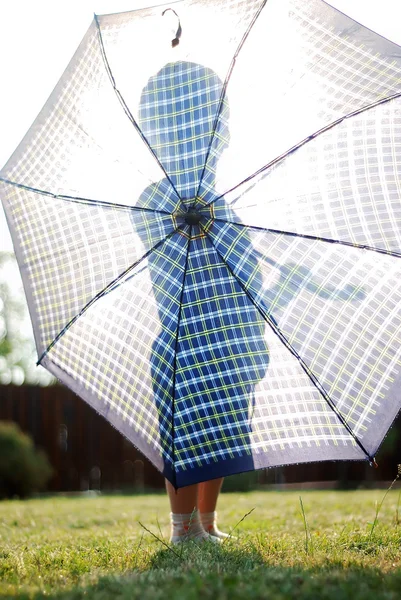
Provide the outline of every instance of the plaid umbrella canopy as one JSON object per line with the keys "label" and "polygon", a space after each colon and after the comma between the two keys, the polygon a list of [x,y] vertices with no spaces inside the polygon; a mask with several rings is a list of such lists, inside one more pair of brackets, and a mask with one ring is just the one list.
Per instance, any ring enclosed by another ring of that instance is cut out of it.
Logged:
{"label": "plaid umbrella canopy", "polygon": [[247,470],[284,464],[341,459],[374,461],[374,455],[400,408],[401,324],[401,49],[319,0],[182,0],[172,5],[96,17],[66,71],[28,133],[1,172],[0,188],[29,304],[40,363],[83,398],[139,448],[176,487]]}

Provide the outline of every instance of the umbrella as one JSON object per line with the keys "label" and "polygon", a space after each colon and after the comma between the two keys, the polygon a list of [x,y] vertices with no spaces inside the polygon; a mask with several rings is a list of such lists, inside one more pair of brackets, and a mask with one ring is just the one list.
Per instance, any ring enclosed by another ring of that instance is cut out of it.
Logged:
{"label": "umbrella", "polygon": [[319,0],[182,0],[173,4],[112,15],[96,16],[71,62],[29,132],[1,172],[0,189],[27,296],[40,363],[85,400],[143,452],[176,487],[249,470],[287,464],[329,460],[366,460],[371,461],[400,408],[401,320],[401,70],[401,49]]}

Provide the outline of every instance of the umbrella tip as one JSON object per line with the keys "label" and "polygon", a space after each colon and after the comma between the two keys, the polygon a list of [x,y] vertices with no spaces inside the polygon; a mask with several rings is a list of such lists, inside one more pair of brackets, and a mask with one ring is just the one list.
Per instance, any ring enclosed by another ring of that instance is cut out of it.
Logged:
{"label": "umbrella tip", "polygon": [[379,466],[377,462],[376,461],[375,457],[371,457],[369,463],[370,466],[376,468],[376,470]]}

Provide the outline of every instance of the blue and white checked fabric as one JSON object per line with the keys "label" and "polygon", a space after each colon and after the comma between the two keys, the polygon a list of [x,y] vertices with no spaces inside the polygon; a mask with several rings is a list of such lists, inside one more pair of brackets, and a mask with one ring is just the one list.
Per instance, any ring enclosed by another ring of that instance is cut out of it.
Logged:
{"label": "blue and white checked fabric", "polygon": [[1,173],[0,188],[30,306],[40,363],[76,392],[134,443],[176,487],[256,468],[321,460],[372,459],[400,407],[401,353],[401,57],[400,48],[355,23],[320,0],[279,0],[239,2],[232,0],[184,0],[175,5],[184,33],[175,49],[163,35],[162,7],[96,18],[43,111]]}

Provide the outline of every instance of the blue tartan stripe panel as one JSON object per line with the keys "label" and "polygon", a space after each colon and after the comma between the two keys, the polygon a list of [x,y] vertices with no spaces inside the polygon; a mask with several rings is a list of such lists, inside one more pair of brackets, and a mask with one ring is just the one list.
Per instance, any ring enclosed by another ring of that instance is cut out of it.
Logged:
{"label": "blue tartan stripe panel", "polygon": [[157,212],[176,213],[182,206],[182,202],[170,182],[167,178],[164,178],[159,181],[152,183],[145,188],[135,203],[135,208],[143,208],[147,210],[152,210]]}
{"label": "blue tartan stripe panel", "polygon": [[[399,46],[368,30],[320,0],[288,0],[268,0],[237,57],[227,88],[227,100],[230,111],[229,130],[230,146],[221,157],[221,136],[226,137],[227,122],[224,114],[218,125],[209,159],[211,164],[218,162],[215,179],[206,177],[199,196],[212,202],[216,191],[221,195],[325,126],[350,113],[397,93],[401,93],[401,51]],[[337,163],[336,168],[341,176],[342,163]],[[368,152],[369,160],[374,151],[372,146]]]}
{"label": "blue tartan stripe panel", "polygon": [[93,22],[60,80],[40,113],[13,155],[1,172],[1,176],[13,181],[56,194],[63,194],[133,206],[146,186],[164,177],[162,171],[146,147],[139,134],[130,123],[121,106],[110,82],[102,56],[97,29]]}
{"label": "blue tartan stripe panel", "polygon": [[345,120],[340,124],[310,141],[271,169],[217,201],[213,205],[216,218],[221,218],[252,226],[262,227],[339,240],[396,252],[401,252],[401,98],[397,98]]}
{"label": "blue tartan stripe panel", "polygon": [[298,362],[272,331],[223,262],[209,240],[203,237],[191,240],[181,313],[177,353],[174,423],[174,454],[177,473],[199,468],[222,459],[221,474],[224,474],[224,460],[258,455],[262,465],[285,464],[294,448],[298,449],[300,461],[304,452],[316,451],[316,460],[327,452],[333,456],[336,447],[346,448],[350,458],[363,458],[362,452],[338,418],[327,405],[316,388],[302,370]]}
{"label": "blue tartan stripe panel", "polygon": [[214,245],[263,313],[272,316],[278,327],[310,372],[319,382],[350,427],[371,454],[375,453],[385,433],[398,412],[399,402],[399,382],[401,370],[401,260],[391,256],[325,242],[260,231],[252,231],[237,225],[215,223],[210,233]]}
{"label": "blue tartan stripe panel", "polygon": [[138,445],[138,437],[141,441],[140,447],[150,455],[155,451],[167,463],[172,464],[173,458],[172,424],[173,420],[174,353],[180,308],[179,301],[182,288],[188,239],[177,233],[156,250],[117,288],[97,301],[70,327],[49,352],[47,358],[69,377],[73,378],[82,388],[83,395],[87,392],[97,398],[96,408],[103,414],[113,413],[113,424],[127,435],[134,444]]}
{"label": "blue tartan stripe panel", "polygon": [[14,235],[14,242],[19,250],[19,264],[24,280],[25,288],[31,300],[31,311],[38,352],[39,356],[73,317],[79,313],[87,303],[143,256],[150,249],[174,231],[176,224],[170,216],[154,212],[133,211],[128,209],[105,208],[100,205],[86,205],[45,196],[0,182],[0,188],[8,221]]}
{"label": "blue tartan stripe panel", "polygon": [[181,61],[167,64],[149,80],[142,92],[138,112],[138,122],[149,144],[156,154],[181,198],[193,201],[197,193],[211,141],[222,89],[222,82],[214,71],[199,64]]}

